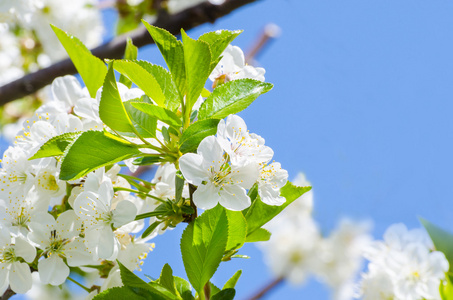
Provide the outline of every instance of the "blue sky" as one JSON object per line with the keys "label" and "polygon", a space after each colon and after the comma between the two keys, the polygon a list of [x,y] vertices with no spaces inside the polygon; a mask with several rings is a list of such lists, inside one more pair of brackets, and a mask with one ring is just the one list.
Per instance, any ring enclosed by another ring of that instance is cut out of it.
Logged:
{"label": "blue sky", "polygon": [[[403,222],[412,228],[420,226],[416,217],[422,216],[446,228],[453,229],[450,205],[453,199],[452,171],[453,135],[453,1],[362,1],[290,0],[274,1],[266,0],[247,6],[216,22],[188,32],[193,36],[215,29],[245,29],[234,43],[247,50],[266,23],[273,22],[281,27],[282,35],[269,46],[259,58],[259,62],[266,70],[266,80],[276,85],[273,90],[260,98],[241,114],[248,124],[250,131],[262,135],[274,150],[276,161],[280,161],[293,178],[300,170],[304,172],[313,185],[315,197],[315,217],[323,230],[327,232],[343,217],[348,216],[358,220],[371,219],[375,222],[373,235],[379,239],[387,227],[395,222]],[[227,274],[214,276],[214,281],[221,286],[237,267],[245,271],[238,285],[238,299],[243,299],[269,280],[271,275],[263,263],[261,253],[253,247],[244,247],[241,252],[252,256],[250,260],[224,263],[223,268]],[[317,283],[309,282],[303,289],[284,285],[266,299],[329,299],[329,292]],[[148,259],[149,272],[156,272],[154,268],[163,265],[160,254],[165,255],[167,244],[178,254],[178,241],[159,241],[170,237],[156,238],[156,250]],[[141,52],[143,57],[153,61],[158,55],[152,46]],[[178,230],[171,233],[176,240],[180,233]],[[181,267],[176,273],[184,274]]]}
{"label": "blue sky", "polygon": [[[453,199],[452,169],[453,137],[453,1],[386,0],[374,1],[352,0],[333,1],[321,0],[265,0],[249,5],[210,25],[205,25],[188,32],[194,38],[207,31],[219,29],[244,29],[234,43],[247,51],[267,23],[274,23],[281,27],[282,33],[258,58],[259,64],[266,69],[266,80],[276,85],[272,91],[262,96],[240,115],[246,120],[250,130],[263,136],[275,152],[275,160],[281,162],[292,178],[300,171],[304,172],[313,185],[315,200],[314,216],[324,231],[328,233],[343,216],[359,220],[372,219],[375,223],[373,234],[379,239],[387,227],[395,222],[403,222],[412,228],[420,226],[416,217],[422,216],[446,228],[453,229],[450,205]],[[224,263],[213,279],[220,286],[240,267],[244,272],[237,287],[239,299],[243,299],[273,278],[262,260],[262,254],[253,245],[242,248],[241,253],[251,255],[251,259]],[[156,275],[165,262],[170,262],[176,274],[183,276],[184,272],[179,256],[179,237],[183,228],[179,228],[168,234],[155,239],[156,248],[145,264],[144,273]],[[328,289],[311,280],[305,287],[294,287],[284,284],[266,299],[329,299]],[[153,45],[139,51],[141,58],[163,64],[160,55]]]}
{"label": "blue sky", "polygon": [[[453,222],[451,206],[453,198],[453,141],[453,1],[383,0],[375,1],[353,0],[332,1],[322,0],[263,0],[247,6],[211,24],[189,31],[189,35],[196,37],[205,32],[220,29],[245,29],[233,44],[247,50],[265,25],[272,22],[281,27],[282,33],[258,58],[260,65],[266,69],[266,80],[276,85],[273,90],[260,98],[241,114],[251,131],[263,136],[275,152],[275,160],[281,162],[293,178],[302,170],[312,183],[315,197],[314,217],[325,232],[330,231],[341,218],[347,216],[357,220],[370,219],[374,221],[373,235],[379,239],[387,227],[395,222],[403,222],[411,228],[420,226],[416,217],[421,216],[453,231]],[[220,286],[240,267],[244,274],[237,285],[238,299],[244,299],[270,280],[272,276],[263,262],[261,253],[253,246],[245,246],[239,253],[250,255],[252,259],[224,262],[212,281]],[[157,277],[163,265],[167,262],[172,266],[175,275],[185,277],[179,249],[179,239],[183,229],[180,227],[155,239],[156,247],[145,263],[143,273]],[[311,280],[304,288],[292,287],[284,284],[265,299],[329,299],[328,289]],[[164,63],[154,45],[139,50],[139,58],[160,64]],[[107,20],[112,21],[111,15],[107,13]]]}

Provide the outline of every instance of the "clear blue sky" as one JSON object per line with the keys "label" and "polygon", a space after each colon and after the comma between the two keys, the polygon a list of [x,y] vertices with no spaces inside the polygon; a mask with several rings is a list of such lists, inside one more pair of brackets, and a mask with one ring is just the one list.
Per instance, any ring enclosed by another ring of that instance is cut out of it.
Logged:
{"label": "clear blue sky", "polygon": [[[453,231],[452,205],[453,197],[453,1],[392,0],[369,1],[357,0],[328,1],[324,0],[258,1],[208,26],[204,26],[189,32],[193,37],[215,29],[245,29],[244,33],[233,43],[247,50],[266,23],[273,22],[282,28],[282,36],[273,42],[259,58],[259,62],[266,70],[266,80],[276,85],[273,90],[260,98],[241,114],[248,124],[250,131],[262,135],[275,152],[275,157],[293,177],[300,171],[304,171],[312,183],[315,195],[315,217],[327,233],[341,217],[348,216],[358,219],[372,218],[375,224],[374,235],[380,238],[386,227],[396,222],[403,222],[410,227],[420,226],[416,216],[422,216]],[[243,299],[270,279],[271,275],[262,262],[261,253],[253,247],[244,247],[241,252],[250,255],[253,259],[226,263],[221,267],[227,274],[213,278],[219,286],[239,267],[245,271],[238,285],[238,299]],[[177,239],[181,231],[177,230],[169,236],[156,239],[156,250],[149,258],[145,272],[156,273],[170,255],[178,255],[179,248]],[[310,283],[304,288],[294,288],[286,285],[275,291],[268,299],[329,299],[328,291],[316,283]],[[143,58],[154,61],[158,55],[152,46],[141,52]],[[181,263],[173,262],[176,274],[184,274]]]}
{"label": "clear blue sky", "polygon": [[[270,22],[278,24],[282,29],[282,36],[274,41],[259,58],[259,62],[266,70],[266,80],[276,85],[273,90],[260,98],[241,114],[248,124],[250,131],[262,135],[275,152],[275,160],[281,162],[292,178],[302,170],[312,183],[315,195],[315,218],[327,233],[341,217],[349,216],[358,220],[371,218],[375,223],[374,236],[380,238],[386,227],[397,222],[403,222],[410,227],[420,226],[416,216],[421,216],[453,231],[451,203],[453,199],[453,2],[436,0],[383,0],[375,1],[353,0],[264,0],[245,7],[211,25],[206,25],[188,32],[194,38],[205,32],[220,29],[245,29],[244,33],[233,43],[246,49],[252,44],[264,25]],[[240,267],[244,274],[237,285],[238,299],[244,299],[272,278],[262,260],[262,254],[253,246],[245,246],[240,252],[253,258],[223,263],[213,282],[220,286]],[[157,277],[163,265],[169,262],[177,276],[185,276],[179,249],[179,240],[183,227],[155,239],[156,249],[148,256],[143,273]],[[284,285],[266,299],[329,299],[329,292],[316,282],[310,282],[303,289]],[[164,63],[153,45],[139,50],[139,57],[160,64]]]}

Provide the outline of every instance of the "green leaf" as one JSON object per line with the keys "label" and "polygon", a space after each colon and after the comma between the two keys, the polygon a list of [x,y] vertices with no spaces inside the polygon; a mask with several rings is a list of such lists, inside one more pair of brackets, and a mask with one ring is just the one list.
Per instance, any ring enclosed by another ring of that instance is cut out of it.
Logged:
{"label": "green leaf", "polygon": [[216,294],[220,292],[222,290],[219,288],[211,282],[209,281],[210,293],[211,297]]}
{"label": "green leaf", "polygon": [[259,228],[249,234],[246,239],[246,243],[259,242],[263,241],[267,241],[270,239],[271,235],[271,233],[267,230],[263,228]]}
{"label": "green leaf", "polygon": [[54,137],[50,139],[40,147],[40,148],[29,160],[47,157],[58,156],[63,155],[67,147],[71,144],[80,136],[81,132],[71,132],[69,133],[65,133]]}
{"label": "green leaf", "polygon": [[158,225],[162,223],[158,221],[153,222],[150,226],[148,226],[146,230],[142,233],[141,238],[145,238],[151,234],[158,226]]}
{"label": "green leaf", "polygon": [[211,56],[209,45],[205,42],[198,40],[191,39],[182,29],[181,31],[182,39],[184,47],[184,57],[187,86],[186,103],[185,101],[186,111],[190,111],[187,117],[190,117],[191,110],[201,93],[203,89],[207,79],[210,74]]}
{"label": "green leaf", "polygon": [[160,285],[155,282],[151,282],[147,283],[141,279],[128,269],[124,265],[117,261],[120,268],[121,279],[124,285],[134,290],[138,289],[146,291],[145,295],[149,293],[151,297],[146,299],[161,299],[170,300],[177,299],[179,298],[166,288],[164,286]]}
{"label": "green leaf", "polygon": [[235,290],[230,288],[229,289],[225,289],[220,291],[220,292],[216,294],[211,297],[211,300],[233,300],[235,296]]}
{"label": "green leaf", "polygon": [[99,108],[99,115],[102,121],[108,126],[112,129],[117,131],[124,132],[133,132],[133,126],[130,120],[118,91],[112,63],[109,63],[108,73],[107,74],[103,86]]}
{"label": "green leaf", "polygon": [[[286,202],[279,206],[274,206],[268,205],[264,203],[259,199],[255,200],[250,207],[245,215],[246,221],[247,221],[248,231],[247,236],[251,235],[253,232],[268,222],[272,219],[291,203],[298,198],[311,189],[311,187],[300,187],[294,186],[289,180],[286,185],[280,189],[280,195],[286,198]],[[259,198],[258,194],[256,198]]]}
{"label": "green leaf", "polygon": [[162,107],[161,107],[146,103],[134,102],[130,104],[137,109],[147,114],[152,117],[157,119],[171,126],[173,126],[177,128],[181,127],[182,123],[180,118],[174,113],[173,112]]}
{"label": "green leaf", "polygon": [[137,287],[138,288],[148,289],[149,285],[144,281],[127,268],[120,262],[117,259],[117,262],[119,266],[122,283],[126,286],[132,287],[133,288]]}
{"label": "green leaf", "polygon": [[61,166],[60,179],[65,180],[73,180],[81,177],[101,167],[121,161],[132,157],[141,153],[135,146],[127,142],[120,140],[113,135],[98,131],[85,131],[78,138],[71,146],[67,148]]}
{"label": "green leaf", "polygon": [[238,270],[225,284],[223,288],[223,290],[231,288],[231,289],[235,289],[234,288],[242,273],[242,270]]}
{"label": "green leaf", "polygon": [[181,97],[185,95],[186,77],[185,67],[184,60],[184,51],[182,43],[175,38],[171,33],[163,29],[150,25],[146,21],[142,21],[145,26],[159,49],[164,58],[171,73],[173,79],[177,87]]}
{"label": "green leaf", "polygon": [[187,226],[182,235],[181,242],[181,250],[183,261],[187,275],[192,285],[197,292],[201,294],[204,286],[214,274],[220,263],[226,248],[228,237],[228,220],[224,209],[212,209],[206,211]]}
{"label": "green leaf", "polygon": [[175,202],[177,203],[181,200],[184,187],[184,179],[176,174],[175,177]]}
{"label": "green leaf", "polygon": [[155,77],[146,70],[139,64],[135,61],[121,60],[115,60],[113,63],[113,67],[119,72],[124,75],[130,80],[134,83],[148,96],[159,106],[164,106],[165,96],[162,91],[160,86]]}
{"label": "green leaf", "polygon": [[97,90],[103,85],[104,78],[107,72],[107,69],[103,61],[93,55],[79,39],[67,33],[55,26],[50,25],[63,46],[74,64],[78,72],[82,78],[92,98],[95,98]]}
{"label": "green leaf", "polygon": [[175,276],[174,277],[175,285],[176,289],[183,300],[193,300],[195,299],[192,294],[192,286],[191,288],[189,281],[188,283],[185,279]]}
{"label": "green leaf", "polygon": [[246,220],[241,211],[235,211],[225,210],[227,215],[228,221],[228,228],[229,226],[228,235],[228,240],[226,250],[229,251],[241,248],[245,242],[247,233],[247,225]]}
{"label": "green leaf", "polygon": [[241,30],[232,31],[224,30],[217,30],[219,31],[209,32],[204,34],[198,39],[209,44],[211,52],[211,72],[213,68],[214,69],[218,62],[219,57],[230,43],[243,31]]}
{"label": "green leaf", "polygon": [[156,80],[160,86],[161,89],[165,97],[165,107],[173,112],[181,106],[181,99],[177,88],[175,83],[172,78],[172,75],[164,68],[158,65],[154,65],[146,61],[136,61],[137,65],[138,64],[152,75],[153,75]]}
{"label": "green leaf", "polygon": [[443,281],[440,282],[440,291],[441,299],[444,300],[453,300],[453,285],[450,278],[452,277],[450,276],[446,276],[446,280],[445,282]]}
{"label": "green leaf", "polygon": [[145,289],[141,288],[131,288],[127,286],[121,287],[114,287],[106,290],[95,296],[92,300],[122,300],[126,299],[143,300],[167,300],[159,296],[151,294],[150,292]]}
{"label": "green leaf", "polygon": [[449,271],[453,273],[453,234],[441,228],[422,218],[418,218],[427,231],[433,242],[435,249],[444,253],[450,265]]}
{"label": "green leaf", "polygon": [[131,122],[138,134],[143,138],[156,138],[157,123],[157,119],[149,116],[149,115],[137,109],[131,105],[132,102],[136,103],[142,100],[140,99],[132,99],[123,103],[124,107],[130,118]]}
{"label": "green leaf", "polygon": [[[124,59],[129,60],[136,60],[138,55],[138,48],[134,45],[133,44],[132,39],[129,37],[128,36],[124,57]],[[128,78],[123,75],[121,75],[119,81],[119,82],[123,84],[129,88],[131,88],[132,84],[132,83]]]}
{"label": "green leaf", "polygon": [[203,89],[201,93],[201,95],[203,98],[207,98],[211,93],[208,89],[204,88]]}
{"label": "green leaf", "polygon": [[171,292],[175,295],[177,294],[175,286],[175,283],[172,270],[170,266],[167,264],[165,264],[161,272],[161,274],[159,280],[159,284]]}
{"label": "green leaf", "polygon": [[207,120],[197,121],[189,126],[183,133],[181,137],[179,142],[180,146],[179,151],[180,149],[181,153],[196,152],[198,146],[203,139],[208,136],[215,135],[217,131],[217,126],[220,120],[216,119],[209,119]]}
{"label": "green leaf", "polygon": [[222,119],[228,116],[228,115],[238,113],[246,108],[260,95],[267,92],[272,89],[273,85],[271,84],[252,79],[240,79],[236,80],[230,81],[215,88],[209,97],[204,101],[199,110],[197,119],[202,120],[210,118]]}
{"label": "green leaf", "polygon": [[153,156],[143,156],[145,157],[140,157],[134,160],[133,163],[135,165],[142,165],[140,166],[147,165],[153,165],[160,162],[164,161],[164,159],[163,157]]}

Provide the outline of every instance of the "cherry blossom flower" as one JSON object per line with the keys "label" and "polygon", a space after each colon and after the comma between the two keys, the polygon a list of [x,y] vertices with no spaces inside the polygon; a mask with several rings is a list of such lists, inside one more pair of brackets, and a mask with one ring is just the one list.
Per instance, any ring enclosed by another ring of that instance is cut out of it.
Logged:
{"label": "cherry blossom flower", "polygon": [[219,203],[226,208],[232,210],[241,210],[251,205],[251,201],[245,190],[251,188],[258,178],[258,168],[257,163],[253,162],[238,166],[233,164],[229,164],[219,143],[215,136],[207,136],[200,144],[197,151],[197,154],[191,153],[184,154],[179,161],[181,171],[188,182],[198,187],[193,196],[195,204],[202,209],[211,209]]}

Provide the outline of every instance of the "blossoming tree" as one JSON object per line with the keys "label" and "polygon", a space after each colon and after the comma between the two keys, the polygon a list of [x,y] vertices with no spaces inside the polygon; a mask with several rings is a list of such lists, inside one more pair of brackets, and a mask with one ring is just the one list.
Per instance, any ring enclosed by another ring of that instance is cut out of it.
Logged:
{"label": "blossoming tree", "polygon": [[[287,171],[273,159],[274,153],[261,136],[249,132],[245,121],[237,115],[261,95],[272,90],[272,84],[265,82],[264,69],[246,65],[241,48],[229,44],[242,32],[223,30],[205,33],[197,39],[190,38],[182,29],[180,41],[167,31],[142,21],[165,60],[167,68],[137,59],[137,48],[129,40],[123,59],[101,60],[93,55],[79,39],[54,26],[53,30],[73,62],[85,85],[72,76],[56,77],[51,86],[52,100],[39,107],[31,118],[25,121],[12,146],[4,152],[0,172],[0,292],[5,300],[15,293],[22,294],[32,290],[32,280],[42,285],[59,286],[70,280],[86,291],[85,299],[233,299],[236,295],[235,286],[241,275],[240,269],[220,288],[210,281],[220,265],[244,257],[239,252],[244,243],[260,243],[276,279],[251,299],[259,299],[284,279],[299,285],[313,275],[333,289],[334,299],[453,299],[450,269],[453,265],[451,235],[425,220],[421,220],[427,231],[416,229],[409,230],[402,224],[393,225],[386,232],[382,241],[372,241],[366,224],[345,220],[328,235],[323,235],[311,215],[312,201],[311,187],[302,175],[289,183]],[[145,281],[134,274],[153,247],[151,240],[158,235],[187,223],[180,241],[181,253],[187,280],[174,274],[169,264],[165,264],[158,278]],[[155,166],[157,170],[152,181],[135,174],[138,167]],[[355,276],[360,270],[363,255],[370,263],[357,282]],[[77,282],[71,274],[79,274],[93,284]],[[207,81],[213,90],[205,88]]]}

